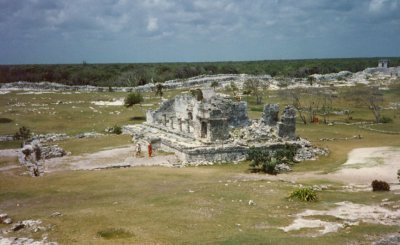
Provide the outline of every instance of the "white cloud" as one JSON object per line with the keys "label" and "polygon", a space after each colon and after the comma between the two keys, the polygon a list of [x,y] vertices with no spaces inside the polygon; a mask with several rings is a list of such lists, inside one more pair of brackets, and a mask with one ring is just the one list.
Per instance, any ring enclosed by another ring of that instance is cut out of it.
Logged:
{"label": "white cloud", "polygon": [[388,2],[385,0],[371,0],[371,2],[369,4],[369,11],[372,12],[380,12],[381,10],[384,6],[385,2]]}
{"label": "white cloud", "polygon": [[149,17],[148,20],[147,25],[147,29],[149,32],[153,32],[158,30],[159,28],[158,23],[158,19],[154,17]]}

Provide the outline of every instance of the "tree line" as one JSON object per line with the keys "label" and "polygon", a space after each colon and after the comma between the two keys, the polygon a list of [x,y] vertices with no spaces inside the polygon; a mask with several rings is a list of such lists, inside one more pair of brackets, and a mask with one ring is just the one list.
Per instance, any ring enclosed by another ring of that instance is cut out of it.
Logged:
{"label": "tree line", "polygon": [[[154,82],[162,82],[173,79],[183,79],[200,75],[227,74],[239,74],[244,73],[257,75],[268,74],[272,76],[283,76],[304,78],[316,73],[322,74],[333,73],[345,70],[352,72],[357,72],[369,67],[376,67],[379,58],[351,58],[347,59],[319,59],[297,60],[276,60],[254,61],[224,62],[178,63],[108,64],[92,64],[85,62],[81,64],[28,65],[0,65],[0,83],[23,81],[36,82],[48,81],[71,85],[117,86],[136,86]],[[390,62],[391,66],[400,66],[400,58],[390,58]]]}

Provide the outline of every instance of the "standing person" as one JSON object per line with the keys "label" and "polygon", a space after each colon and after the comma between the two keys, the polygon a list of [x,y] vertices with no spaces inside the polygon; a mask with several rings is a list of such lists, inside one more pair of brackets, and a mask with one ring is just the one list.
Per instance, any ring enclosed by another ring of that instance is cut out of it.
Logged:
{"label": "standing person", "polygon": [[150,142],[148,145],[148,153],[149,157],[152,157],[152,146]]}
{"label": "standing person", "polygon": [[138,143],[136,147],[136,157],[139,157],[141,153],[141,145]]}

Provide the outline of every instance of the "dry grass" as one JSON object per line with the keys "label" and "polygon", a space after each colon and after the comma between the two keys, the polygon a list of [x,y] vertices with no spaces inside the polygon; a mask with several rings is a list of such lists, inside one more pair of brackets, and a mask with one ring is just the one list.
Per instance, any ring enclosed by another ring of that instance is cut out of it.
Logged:
{"label": "dry grass", "polygon": [[[307,231],[302,230],[290,233],[284,232],[277,227],[289,225],[294,219],[293,215],[308,209],[327,209],[332,207],[335,202],[346,201],[367,204],[378,204],[385,198],[396,202],[400,202],[400,196],[392,193],[350,192],[337,192],[341,187],[336,183],[329,183],[333,186],[327,191],[318,192],[319,201],[311,203],[288,201],[287,196],[298,186],[287,182],[259,180],[237,181],[238,174],[247,173],[248,163],[233,165],[223,165],[208,167],[174,169],[154,167],[92,171],[71,171],[51,173],[39,178],[34,178],[7,173],[0,173],[0,211],[8,213],[14,220],[33,219],[41,219],[44,223],[53,225],[53,230],[48,232],[50,241],[57,241],[61,244],[349,244],[363,241],[367,243],[386,233],[397,232],[398,227],[363,224],[320,237],[314,238],[306,236]],[[296,165],[294,171],[322,170],[328,172],[333,170],[345,162],[348,152],[354,148],[373,146],[400,146],[399,136],[376,133],[362,129],[355,126],[337,125],[333,126],[321,125],[306,125],[298,124],[298,134],[323,147],[328,147],[331,152],[329,156]],[[103,131],[105,127],[117,124],[127,124],[132,116],[143,115],[140,108],[127,109],[122,107],[120,115],[112,115],[106,112],[115,108],[104,108],[99,115],[90,112],[79,114],[66,105],[59,108],[60,118],[47,116],[37,121],[39,114],[23,115],[21,108],[14,109],[18,112],[5,111],[11,108],[5,103],[12,99],[24,100],[27,102],[33,98],[12,93],[0,96],[0,107],[7,117],[21,124],[29,123],[34,130],[40,132],[63,132],[74,133],[91,130]],[[59,144],[75,154],[94,151],[111,145],[115,146],[127,144],[129,137],[123,136],[108,136],[95,139],[76,140],[72,139]],[[88,101],[123,96],[117,93],[96,94],[58,95],[34,95],[39,104],[45,101],[66,100],[85,101],[84,105],[88,107]],[[334,141],[330,142],[318,141],[323,137],[350,137],[360,134],[363,140]],[[370,112],[361,109],[354,116],[358,119],[371,119]],[[16,126],[10,127],[0,124],[0,132],[4,133],[15,130]],[[304,181],[303,184],[319,184],[327,181]],[[156,103],[159,98],[152,98],[143,103]],[[63,216],[49,217],[55,211],[61,212]],[[261,112],[250,112],[251,117],[259,116]],[[9,160],[2,159],[1,165],[11,164]],[[39,238],[43,234],[39,232],[31,236]],[[248,200],[253,200],[257,205],[248,205]],[[172,96],[177,91],[170,91],[167,96]],[[287,100],[273,99],[284,104]]]}
{"label": "dry grass", "polygon": [[[28,219],[39,219],[54,226],[49,239],[58,241],[62,244],[109,244],[111,239],[113,244],[157,244],[226,243],[230,244],[257,243],[290,244],[317,242],[321,244],[342,244],[352,240],[361,240],[365,234],[363,229],[357,231],[352,229],[347,231],[318,238],[300,237],[285,233],[277,228],[291,223],[293,218],[288,215],[297,213],[307,208],[314,209],[330,208],[334,202],[346,200],[360,203],[377,203],[383,198],[400,199],[395,195],[390,193],[384,196],[379,194],[373,196],[369,193],[347,193],[323,192],[319,193],[321,201],[309,204],[295,201],[289,202],[286,196],[296,187],[292,184],[276,181],[235,181],[235,169],[232,173],[229,166],[216,168],[210,167],[177,169],[159,168],[141,168],[99,171],[54,173],[41,178],[36,178],[17,176],[10,178],[3,175],[0,179],[0,201],[2,211],[9,213],[15,220]],[[373,235],[388,232],[396,228],[375,226]],[[98,234],[110,231],[117,231],[105,239]],[[56,217],[49,217],[55,211],[61,212],[64,216]],[[254,200],[256,205],[248,205],[248,200]],[[234,167],[245,169],[245,164]]]}

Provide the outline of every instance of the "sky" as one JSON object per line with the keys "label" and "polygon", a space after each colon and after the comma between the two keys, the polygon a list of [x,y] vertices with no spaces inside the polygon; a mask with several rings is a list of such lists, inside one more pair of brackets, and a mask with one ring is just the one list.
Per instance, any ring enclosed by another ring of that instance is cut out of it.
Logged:
{"label": "sky", "polygon": [[116,63],[161,62],[222,61],[286,59],[360,57],[387,57],[400,56],[400,0],[5,0],[0,0],[0,64],[67,63]]}

